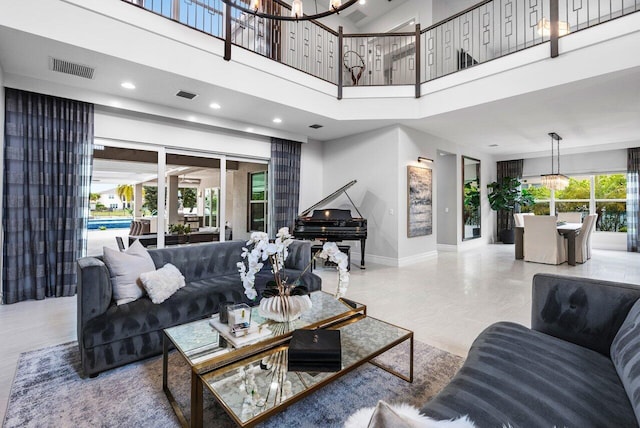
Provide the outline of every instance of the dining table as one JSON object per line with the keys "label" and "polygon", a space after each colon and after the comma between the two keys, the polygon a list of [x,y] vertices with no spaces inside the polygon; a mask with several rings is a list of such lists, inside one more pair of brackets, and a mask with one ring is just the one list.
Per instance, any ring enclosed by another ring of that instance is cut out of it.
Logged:
{"label": "dining table", "polygon": [[[567,261],[569,265],[574,266],[576,265],[576,252],[575,247],[576,237],[580,232],[582,227],[582,223],[576,223],[558,222],[557,227],[557,231],[567,239]],[[515,259],[518,260],[524,259],[524,249],[523,251],[525,235],[523,226],[517,226],[515,229]]]}

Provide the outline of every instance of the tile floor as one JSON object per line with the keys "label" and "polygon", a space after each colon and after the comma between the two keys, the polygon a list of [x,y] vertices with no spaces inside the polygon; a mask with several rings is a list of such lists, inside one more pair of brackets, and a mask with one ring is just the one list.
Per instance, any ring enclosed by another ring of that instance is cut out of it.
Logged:
{"label": "tile floor", "polygon": [[[413,330],[417,339],[446,350],[464,356],[476,335],[494,321],[507,320],[529,325],[531,296],[531,279],[536,272],[547,272],[614,280],[640,284],[640,253],[594,250],[592,259],[585,264],[572,267],[565,264],[558,266],[543,265],[513,260],[513,245],[489,245],[483,248],[459,253],[441,253],[436,257],[411,266],[397,268],[370,264],[365,271],[353,266],[347,297],[366,304],[370,315]],[[75,340],[76,332],[76,298],[70,297],[0,306],[0,402],[0,420],[3,420],[18,355],[22,352]],[[337,283],[336,272],[329,268],[319,268],[315,271],[322,276],[325,291],[333,292]]]}

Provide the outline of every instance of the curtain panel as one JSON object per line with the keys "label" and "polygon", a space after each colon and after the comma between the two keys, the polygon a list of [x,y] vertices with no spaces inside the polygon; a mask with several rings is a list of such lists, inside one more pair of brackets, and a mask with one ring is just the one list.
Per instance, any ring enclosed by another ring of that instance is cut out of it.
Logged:
{"label": "curtain panel", "polygon": [[277,138],[271,138],[271,163],[270,167],[271,173],[272,194],[271,221],[271,236],[275,236],[275,234],[281,227],[289,227],[292,233],[299,208],[300,174],[301,143]]}
{"label": "curtain panel", "polygon": [[74,295],[76,291],[76,261],[86,246],[92,144],[93,140],[93,105],[81,102],[6,88],[3,206],[2,222],[4,231],[3,260],[3,303],[13,303],[25,300]]}
{"label": "curtain panel", "polygon": [[627,250],[630,252],[639,252],[639,248],[640,232],[638,227],[640,220],[640,166],[640,148],[628,148],[627,181]]}
{"label": "curtain panel", "polygon": [[[500,182],[505,177],[513,177],[519,180],[522,178],[524,162],[522,158],[518,160],[502,161],[497,162],[497,181]],[[502,210],[497,212],[497,230],[498,234],[502,230],[513,228],[513,217],[510,212]]]}

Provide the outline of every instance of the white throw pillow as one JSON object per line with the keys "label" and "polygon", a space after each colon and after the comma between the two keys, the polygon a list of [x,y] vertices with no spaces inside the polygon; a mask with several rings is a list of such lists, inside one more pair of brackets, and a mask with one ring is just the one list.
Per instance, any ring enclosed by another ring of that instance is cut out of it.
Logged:
{"label": "white throw pillow", "polygon": [[144,295],[144,289],[139,279],[141,274],[155,269],[155,265],[151,257],[146,249],[137,239],[126,251],[122,252],[106,247],[103,248],[103,259],[110,273],[113,291],[113,298],[119,306],[120,305],[134,301],[138,299]]}
{"label": "white throw pillow", "polygon": [[178,268],[173,265],[168,263],[163,267],[157,270],[140,274],[140,279],[146,291],[154,304],[158,304],[163,302],[175,293],[179,289],[185,286],[185,280]]}
{"label": "white throw pillow", "polygon": [[359,410],[348,418],[344,425],[344,428],[378,428],[383,427],[406,428],[475,428],[473,422],[468,419],[467,415],[454,420],[445,420],[441,421],[435,420],[421,414],[418,409],[410,405],[404,403],[392,405],[380,400],[376,407],[364,408]]}

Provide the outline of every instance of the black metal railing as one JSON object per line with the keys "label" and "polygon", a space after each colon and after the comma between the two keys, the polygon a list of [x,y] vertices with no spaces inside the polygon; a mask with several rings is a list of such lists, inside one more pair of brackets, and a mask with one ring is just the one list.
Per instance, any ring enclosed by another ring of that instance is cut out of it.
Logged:
{"label": "black metal railing", "polygon": [[[472,7],[423,30],[417,24],[415,33],[342,34],[342,29],[335,31],[315,21],[284,21],[258,17],[232,8],[219,0],[123,0],[225,41],[225,59],[231,59],[231,45],[243,48],[331,83],[338,86],[338,98],[342,98],[342,88],[351,86],[414,85],[419,98],[421,84],[518,51],[551,41],[551,57],[558,55],[558,38],[566,35],[640,10],[640,0],[485,0]],[[270,14],[289,15],[286,5],[276,2],[266,2]]]}

